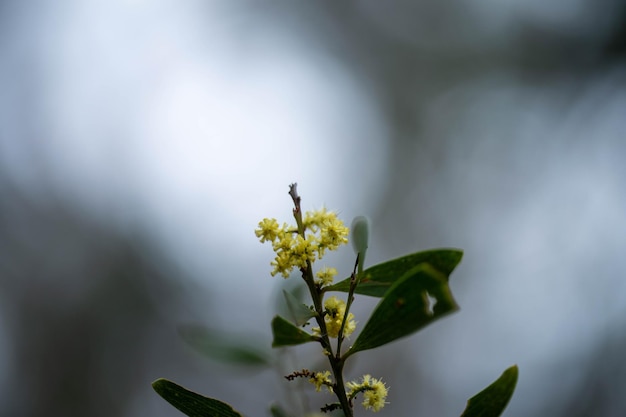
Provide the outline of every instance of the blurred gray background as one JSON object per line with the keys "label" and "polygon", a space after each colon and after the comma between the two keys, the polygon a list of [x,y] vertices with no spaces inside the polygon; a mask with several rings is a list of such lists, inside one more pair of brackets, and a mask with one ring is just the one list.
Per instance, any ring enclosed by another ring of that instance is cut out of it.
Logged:
{"label": "blurred gray background", "polygon": [[[137,0],[0,3],[0,416],[174,416],[180,414],[153,393],[149,383],[160,376],[231,403],[247,416],[267,416],[267,406],[276,399],[297,413],[303,411],[280,374],[311,365],[316,351],[303,346],[280,354],[289,363],[279,370],[236,369],[201,357],[179,340],[178,325],[193,323],[237,333],[261,334],[258,343],[268,347],[275,295],[283,279],[269,276],[271,249],[258,243],[252,230],[263,216],[290,221],[289,183],[297,180],[306,210],[325,206],[339,211],[346,224],[361,213],[373,219],[369,264],[436,246],[464,248],[465,259],[451,277],[451,286],[462,311],[405,340],[359,355],[348,370],[350,379],[367,372],[384,379],[392,389],[382,416],[456,416],[467,400],[515,362],[520,366],[520,381],[505,416],[626,416],[626,255],[626,3],[617,0],[499,1],[244,1],[238,2]],[[329,260],[347,276],[354,257],[348,247]],[[357,299],[357,320],[363,325],[375,300]],[[308,400],[312,410],[332,398],[313,393]]]}

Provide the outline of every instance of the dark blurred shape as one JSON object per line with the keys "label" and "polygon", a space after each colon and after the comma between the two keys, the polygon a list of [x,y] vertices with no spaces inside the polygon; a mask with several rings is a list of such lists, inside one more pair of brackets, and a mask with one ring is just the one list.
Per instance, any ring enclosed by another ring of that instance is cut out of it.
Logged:
{"label": "dark blurred shape", "polygon": [[616,24],[607,42],[603,52],[604,57],[615,59],[617,61],[623,61],[626,57],[626,5],[622,1],[621,10],[619,10],[619,17],[618,24]]}
{"label": "dark blurred shape", "polygon": [[261,369],[269,367],[273,361],[271,353],[268,346],[259,346],[255,343],[258,339],[247,334],[229,334],[223,331],[212,329],[202,325],[190,325],[186,324],[179,326],[178,331],[179,335],[187,344],[201,355],[213,360],[235,366],[253,367],[255,369]]}
{"label": "dark blurred shape", "polygon": [[165,350],[170,346],[166,340],[176,340],[176,335],[167,333],[168,315],[174,317],[182,299],[182,293],[145,254],[145,248],[114,230],[92,221],[53,198],[47,198],[45,205],[29,199],[5,183],[0,182],[0,311],[6,339],[1,342],[8,347],[8,358],[9,370],[3,370],[4,391],[0,398],[0,416],[107,416],[128,415],[128,408],[140,391],[148,389],[159,363],[167,358],[168,367],[181,360]]}

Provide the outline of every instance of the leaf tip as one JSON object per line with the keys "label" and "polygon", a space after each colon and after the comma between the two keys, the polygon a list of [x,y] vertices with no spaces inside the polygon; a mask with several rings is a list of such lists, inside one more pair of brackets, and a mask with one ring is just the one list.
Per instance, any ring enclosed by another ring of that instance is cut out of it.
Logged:
{"label": "leaf tip", "polygon": [[165,378],[159,378],[157,379],[151,383],[151,387],[152,386],[154,390],[158,392],[166,380]]}
{"label": "leaf tip", "polygon": [[467,406],[461,417],[474,417],[491,416],[495,417],[500,416],[508,404],[512,396],[516,386],[518,377],[518,366],[515,364],[506,369],[499,378],[486,388],[468,400]]}

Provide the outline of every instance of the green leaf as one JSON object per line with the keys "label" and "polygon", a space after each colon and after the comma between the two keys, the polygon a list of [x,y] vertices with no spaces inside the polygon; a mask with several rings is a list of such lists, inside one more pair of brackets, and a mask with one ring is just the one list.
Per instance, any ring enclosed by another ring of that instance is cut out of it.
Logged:
{"label": "green leaf", "polygon": [[518,378],[518,367],[515,365],[504,371],[502,375],[494,382],[475,396],[469,399],[466,408],[461,417],[496,417],[501,415],[513,394]]}
{"label": "green leaf", "polygon": [[346,354],[346,357],[356,352],[374,348],[383,345],[412,333],[453,311],[457,310],[458,306],[453,298],[448,286],[447,277],[427,263],[422,263],[406,272],[387,292],[378,304],[354,344]]}
{"label": "green leaf", "polygon": [[286,412],[283,408],[276,404],[272,404],[270,408],[270,412],[272,416],[273,417],[291,417],[291,415]]}
{"label": "green leaf", "polygon": [[273,312],[283,317],[289,318],[291,314],[287,305],[285,302],[285,298],[283,294],[283,290],[288,292],[293,295],[299,302],[303,303],[306,296],[310,297],[308,288],[303,280],[282,279],[275,281],[273,295]]}
{"label": "green leaf", "polygon": [[184,341],[201,354],[217,361],[231,364],[251,366],[267,366],[271,365],[271,361],[269,352],[252,346],[250,342],[237,337],[213,330],[210,330],[203,326],[195,325],[185,325],[178,328],[179,334]]}
{"label": "green leaf", "polygon": [[168,380],[161,378],[152,383],[153,388],[159,395],[176,408],[189,417],[242,417],[242,415],[234,410],[230,405],[215,399],[205,397],[201,395],[188,390]]}
{"label": "green leaf", "polygon": [[318,340],[314,336],[297,327],[287,320],[279,316],[275,316],[271,323],[272,327],[273,337],[272,347],[278,347],[290,345],[296,345]]}
{"label": "green leaf", "polygon": [[[463,253],[460,249],[434,249],[431,250],[419,252],[408,255],[373,266],[364,270],[360,282],[355,291],[360,294],[378,297],[382,297],[396,281],[407,273],[411,269],[422,263],[428,263],[447,278],[461,260]],[[325,289],[328,291],[337,291],[348,292],[350,287],[350,278],[346,279]]]}
{"label": "green leaf", "polygon": [[289,311],[296,326],[302,326],[308,323],[309,319],[315,316],[315,312],[301,302],[296,296],[289,292],[283,289],[283,294],[287,304]]}

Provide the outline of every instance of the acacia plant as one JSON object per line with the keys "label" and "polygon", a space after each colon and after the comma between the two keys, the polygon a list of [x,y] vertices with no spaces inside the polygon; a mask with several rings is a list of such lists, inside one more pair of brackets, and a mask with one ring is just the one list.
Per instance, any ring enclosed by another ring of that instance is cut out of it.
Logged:
{"label": "acacia plant", "polygon": [[[347,382],[343,371],[347,360],[358,352],[379,347],[415,332],[438,319],[459,309],[448,286],[449,276],[461,260],[463,253],[457,249],[436,249],[414,253],[364,269],[370,227],[367,218],[360,216],[353,220],[351,232],[335,213],[324,208],[303,213],[296,185],[291,184],[289,190],[293,205],[294,224],[280,223],[274,218],[264,218],[254,232],[262,243],[271,243],[275,256],[270,274],[289,278],[294,271],[299,274],[310,294],[310,300],[306,305],[290,292],[283,291],[290,317],[275,316],[271,323],[274,348],[296,345],[312,342],[320,344],[321,352],[327,359],[327,368],[313,371],[306,369],[296,370],[284,377],[290,381],[300,378],[308,380],[317,391],[328,390],[335,398],[320,409],[323,413],[339,410],[346,417],[352,417],[355,412],[355,403],[359,401],[365,409],[377,412],[387,404],[389,388],[381,377],[374,377],[368,374]],[[193,392],[165,379],[159,379],[152,384],[156,392],[175,407],[190,417],[236,417],[241,415],[228,404]],[[496,381],[469,400],[462,417],[489,416],[500,416],[511,397],[517,381],[517,366],[511,366]],[[317,267],[317,263],[329,251],[334,251],[347,243],[350,235],[356,256],[353,270],[345,280],[333,282],[338,270],[331,267]],[[357,323],[351,310],[356,294],[380,298],[379,302],[350,346],[347,342],[357,328]],[[262,360],[257,354],[237,348],[220,347],[208,336],[204,347],[227,356],[233,355],[253,361]],[[275,406],[270,409],[274,417],[290,416],[282,409]],[[344,296],[328,295],[332,292],[345,294]]]}

